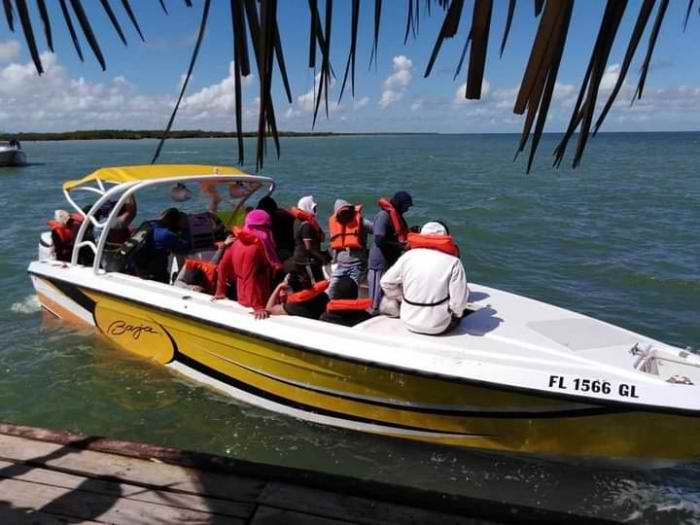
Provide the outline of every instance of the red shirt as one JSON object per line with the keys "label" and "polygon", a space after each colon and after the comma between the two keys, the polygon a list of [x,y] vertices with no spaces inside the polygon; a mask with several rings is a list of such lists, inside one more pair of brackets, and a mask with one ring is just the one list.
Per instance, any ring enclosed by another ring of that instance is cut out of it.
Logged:
{"label": "red shirt", "polygon": [[218,265],[218,278],[216,295],[226,296],[226,286],[228,282],[235,283],[238,301],[242,306],[251,307],[257,310],[264,309],[272,290],[272,271],[263,249],[259,244],[248,244],[239,239],[232,246],[227,249]]}

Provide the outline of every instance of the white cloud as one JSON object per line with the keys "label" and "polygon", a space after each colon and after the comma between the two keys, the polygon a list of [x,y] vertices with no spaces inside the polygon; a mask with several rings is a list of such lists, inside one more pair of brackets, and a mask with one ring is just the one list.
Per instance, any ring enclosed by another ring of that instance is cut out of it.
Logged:
{"label": "white cloud", "polygon": [[609,91],[613,89],[615,85],[618,80],[620,72],[620,64],[613,64],[608,66],[602,77],[600,86],[602,90],[606,90]]}
{"label": "white cloud", "polygon": [[[0,128],[15,131],[33,130],[40,131],[59,131],[77,129],[116,128],[145,128],[160,129],[164,126],[175,102],[175,94],[159,95],[144,95],[123,76],[116,76],[111,81],[97,83],[81,78],[71,78],[53,53],[41,53],[45,74],[38,76],[32,62],[21,64],[12,63],[0,68],[0,106],[5,111],[0,117]],[[207,129],[231,129],[233,125],[231,117],[234,103],[233,79],[230,68],[228,77],[185,98],[176,120],[176,127],[185,127],[205,120]],[[257,115],[257,106],[254,101],[246,104],[246,117]]]}
{"label": "white cloud", "polygon": [[[311,114],[314,112],[321,79],[321,73],[316,73],[314,80],[314,85],[306,92],[298,96],[292,105],[288,107],[284,114],[284,118],[291,119],[299,117],[305,114]],[[336,101],[330,100],[331,94],[334,90],[336,84],[335,79],[331,79],[329,86],[329,99],[328,106],[329,114],[343,111],[344,107]],[[325,111],[325,101],[322,97],[319,107],[319,115]]]}
{"label": "white cloud", "polygon": [[383,90],[382,95],[378,103],[381,108],[385,109],[390,105],[400,100],[407,89],[413,78],[412,74],[413,66],[412,61],[404,55],[398,55],[393,57],[393,72],[390,76],[386,78],[383,84]]}
{"label": "white cloud", "polygon": [[358,110],[367,106],[368,105],[370,100],[369,97],[366,96],[362,98],[353,102],[353,108],[354,110]]}
{"label": "white cloud", "polygon": [[490,89],[490,83],[485,77],[482,82],[481,94],[481,98],[477,100],[471,99],[466,99],[466,82],[459,86],[455,93],[454,98],[454,104],[467,104],[474,103],[486,100],[489,95]]}
{"label": "white cloud", "polygon": [[417,111],[423,108],[423,99],[417,99],[412,103],[410,107],[411,111]]}
{"label": "white cloud", "polygon": [[12,60],[18,56],[20,49],[20,45],[18,41],[14,40],[10,40],[6,41],[0,41],[0,62],[6,62]]}

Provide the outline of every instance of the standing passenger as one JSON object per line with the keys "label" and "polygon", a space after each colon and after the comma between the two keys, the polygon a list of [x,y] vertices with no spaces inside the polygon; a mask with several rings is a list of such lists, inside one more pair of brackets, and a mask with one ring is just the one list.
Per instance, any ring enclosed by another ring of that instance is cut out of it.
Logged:
{"label": "standing passenger", "polygon": [[334,206],[335,213],[329,219],[330,246],[333,251],[334,259],[337,265],[331,276],[331,290],[330,295],[332,296],[336,281],[342,276],[346,276],[354,280],[358,287],[366,279],[368,254],[367,249],[367,233],[371,231],[373,224],[362,217],[362,206],[353,205],[342,199],[337,199]]}
{"label": "standing passenger", "polygon": [[300,199],[296,208],[292,208],[291,213],[295,216],[294,230],[295,252],[287,264],[287,271],[289,272],[298,267],[304,268],[316,282],[324,279],[323,265],[331,261],[327,252],[321,252],[321,245],[326,237],[316,218],[317,205],[312,196],[305,196]]}
{"label": "standing passenger", "polygon": [[279,257],[283,262],[293,255],[294,247],[294,224],[295,218],[288,210],[278,207],[277,203],[271,196],[265,196],[258,202],[257,209],[266,211],[270,216],[272,223],[271,229]]}
{"label": "standing passenger", "polygon": [[408,227],[402,215],[413,205],[412,196],[404,191],[399,191],[389,200],[382,198],[378,202],[381,209],[377,214],[374,221],[373,230],[374,241],[371,246],[369,256],[369,272],[368,277],[369,295],[372,300],[372,312],[377,314],[383,294],[380,282],[383,275],[399,258],[407,246]]}

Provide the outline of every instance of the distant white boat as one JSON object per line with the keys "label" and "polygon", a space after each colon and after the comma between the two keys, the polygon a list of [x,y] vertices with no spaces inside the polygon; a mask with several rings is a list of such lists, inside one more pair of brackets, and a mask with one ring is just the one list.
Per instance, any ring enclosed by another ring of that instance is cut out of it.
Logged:
{"label": "distant white boat", "polygon": [[25,152],[22,150],[21,145],[18,140],[12,140],[0,142],[0,166],[21,166],[26,164],[27,160]]}

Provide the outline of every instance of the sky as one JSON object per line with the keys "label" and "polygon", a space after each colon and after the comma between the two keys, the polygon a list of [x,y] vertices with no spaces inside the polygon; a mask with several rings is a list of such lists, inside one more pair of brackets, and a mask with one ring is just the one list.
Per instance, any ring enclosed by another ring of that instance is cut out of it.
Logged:
{"label": "sky", "polygon": [[[74,51],[55,0],[47,2],[52,16],[56,54],[49,53],[42,34],[37,35],[46,72],[40,77],[36,72],[19,29],[14,34],[0,20],[0,132],[37,131],[64,131],[82,129],[162,129],[166,125],[188,65],[201,15],[202,0],[194,0],[194,8],[187,8],[181,0],[165,0],[170,15],[164,15],[157,0],[132,1],[147,42],[141,42],[122,9],[121,2],[111,2],[126,34],[129,46],[124,47],[96,0],[83,1],[107,61],[107,72],[102,71],[80,33],[85,62],[80,62]],[[537,26],[531,0],[518,2],[508,45],[501,59],[498,51],[507,9],[507,0],[495,0],[482,100],[465,101],[466,67],[452,80],[469,27],[473,2],[467,2],[457,37],[446,41],[430,78],[422,78],[442,19],[442,11],[435,6],[431,17],[422,11],[418,38],[404,43],[406,1],[385,0],[377,64],[369,67],[374,1],[363,0],[357,60],[357,79],[354,100],[348,90],[338,102],[350,37],[350,0],[335,0],[333,13],[332,64],[338,78],[330,88],[330,117],[320,116],[314,130],[344,132],[437,132],[448,133],[519,132],[525,119],[511,112]],[[673,0],[664,22],[642,100],[630,105],[647,41],[646,33],[617,102],[602,131],[653,131],[700,130],[700,52],[695,44],[700,30],[700,16],[694,11],[686,33],[681,30],[687,1]],[[174,126],[179,129],[234,130],[234,98],[230,2],[214,0],[209,24],[197,64]],[[281,0],[279,10],[280,29],[293,96],[292,105],[285,99],[277,70],[274,95],[279,130],[311,132],[315,74],[308,66],[308,4],[301,0]],[[565,128],[589,59],[604,6],[603,0],[578,0],[576,6],[546,130],[559,132]],[[614,85],[641,0],[631,0],[604,77],[602,93],[607,94]],[[251,130],[257,127],[258,76],[255,72],[244,80],[244,129]],[[32,11],[37,31],[42,33],[38,14]]]}

